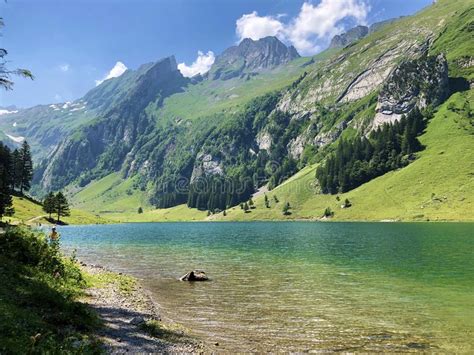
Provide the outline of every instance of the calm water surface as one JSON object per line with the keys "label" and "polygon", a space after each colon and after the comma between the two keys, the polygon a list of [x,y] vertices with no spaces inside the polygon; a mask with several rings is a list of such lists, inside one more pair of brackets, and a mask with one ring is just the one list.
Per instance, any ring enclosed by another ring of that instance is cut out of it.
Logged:
{"label": "calm water surface", "polygon": [[[75,248],[80,259],[89,263],[98,263],[118,272],[125,272],[140,278],[162,307],[163,315],[180,323],[202,338],[220,343],[219,349],[264,351],[275,350],[417,351],[432,350],[468,353],[474,351],[474,224],[453,224],[255,222],[251,223],[155,223],[60,227],[63,247],[69,251]],[[195,283],[178,282],[177,278],[191,269],[204,269],[213,282]]]}

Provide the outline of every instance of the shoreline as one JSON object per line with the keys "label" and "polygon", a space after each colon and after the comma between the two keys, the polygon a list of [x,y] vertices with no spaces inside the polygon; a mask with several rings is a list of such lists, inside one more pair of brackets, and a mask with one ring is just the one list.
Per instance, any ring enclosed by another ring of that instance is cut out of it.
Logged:
{"label": "shoreline", "polygon": [[97,330],[96,335],[102,342],[105,353],[201,353],[204,349],[204,342],[190,336],[188,330],[167,319],[166,321],[162,320],[159,311],[160,307],[153,298],[150,292],[143,288],[137,279],[128,275],[113,272],[99,265],[86,264],[79,261],[80,268],[88,282],[88,286],[81,301],[88,305],[97,315],[102,322],[102,326]]}

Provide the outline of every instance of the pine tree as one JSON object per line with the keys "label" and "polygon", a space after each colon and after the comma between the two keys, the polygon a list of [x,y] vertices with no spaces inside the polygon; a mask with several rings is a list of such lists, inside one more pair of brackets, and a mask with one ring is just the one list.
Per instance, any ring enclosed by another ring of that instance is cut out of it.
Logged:
{"label": "pine tree", "polygon": [[250,209],[254,209],[255,207],[254,203],[252,199],[249,199],[248,204],[250,208]]}
{"label": "pine tree", "polygon": [[21,168],[20,153],[18,149],[15,149],[12,154],[12,162],[11,167],[12,165],[11,171],[12,177],[11,175],[12,181],[12,190],[13,190],[20,187],[21,175]]}
{"label": "pine tree", "polygon": [[69,216],[70,212],[68,202],[66,198],[63,194],[62,192],[58,192],[55,197],[55,212],[57,215],[57,222],[60,222],[60,217]]}
{"label": "pine tree", "polygon": [[282,208],[283,215],[290,215],[291,213],[290,211],[291,207],[289,202],[287,202],[286,204],[285,202],[283,209]]}
{"label": "pine tree", "polygon": [[245,213],[249,212],[249,207],[247,202],[244,203],[244,208],[243,208]]}
{"label": "pine tree", "polygon": [[56,210],[55,204],[56,202],[55,200],[56,198],[54,194],[55,193],[50,192],[45,198],[43,201],[43,211],[49,214],[49,219],[51,219],[51,214],[55,212]]}
{"label": "pine tree", "polygon": [[18,169],[19,179],[19,185],[20,193],[23,193],[23,190],[29,190],[30,188],[32,178],[33,174],[33,165],[32,161],[30,148],[26,140],[25,140],[22,145],[19,151],[19,165]]}
{"label": "pine tree", "polygon": [[0,141],[0,218],[5,215],[9,215],[13,214],[12,201],[11,193],[12,179],[11,168],[12,170],[12,162],[10,149],[4,145]]}

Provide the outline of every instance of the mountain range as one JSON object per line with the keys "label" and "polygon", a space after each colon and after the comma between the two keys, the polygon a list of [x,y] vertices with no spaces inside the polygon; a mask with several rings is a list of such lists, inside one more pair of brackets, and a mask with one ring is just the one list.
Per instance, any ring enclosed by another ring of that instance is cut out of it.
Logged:
{"label": "mountain range", "polygon": [[[256,40],[246,39],[219,55],[208,73],[192,78],[185,78],[177,68],[175,57],[171,56],[126,72],[119,77],[107,80],[76,101],[17,110],[0,110],[0,139],[13,146],[25,138],[32,144],[36,165],[33,193],[39,196],[50,190],[66,190],[75,206],[122,220],[143,206],[146,216],[161,216],[158,211],[178,211],[184,216],[215,219],[313,218],[322,216],[323,205],[338,209],[334,219],[418,219],[448,216],[448,211],[471,208],[474,203],[472,169],[474,161],[472,97],[474,54],[473,36],[474,1],[441,0],[413,16],[386,21],[369,26],[359,26],[335,37],[327,50],[313,57],[301,57],[293,46],[288,47],[274,36]],[[419,133],[421,141],[433,142],[402,158],[403,164],[390,166],[387,173],[351,191],[341,191],[335,196],[322,193],[314,172],[332,156],[337,156],[341,141],[355,142],[402,120],[416,110],[423,112],[427,128]],[[358,195],[361,188],[369,195],[379,191],[379,181],[393,175],[407,174],[417,168],[412,187],[386,183],[393,188],[386,196],[401,196],[409,191],[416,198],[402,202],[397,198],[379,197],[387,212],[368,217],[372,201]],[[448,138],[457,129],[459,140],[451,142],[457,153],[452,155],[444,148],[432,156],[427,154],[439,143],[428,135]],[[460,159],[467,163],[458,173],[447,176],[442,188],[437,187],[426,175],[443,176],[441,169],[452,169]],[[264,207],[240,215],[240,205],[252,197]],[[361,199],[353,207],[339,211],[339,195]],[[281,215],[282,202],[291,203],[293,214]],[[268,203],[268,197],[278,193],[285,201]],[[225,209],[230,212],[227,218],[220,212]],[[208,211],[211,216],[207,217],[198,211]],[[319,207],[309,212],[310,204]]]}

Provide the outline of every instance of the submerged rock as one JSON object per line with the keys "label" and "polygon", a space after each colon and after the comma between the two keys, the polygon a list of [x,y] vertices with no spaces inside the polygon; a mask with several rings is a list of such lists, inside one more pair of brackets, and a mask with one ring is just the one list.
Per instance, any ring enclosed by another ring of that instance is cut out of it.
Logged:
{"label": "submerged rock", "polygon": [[184,275],[179,279],[182,281],[208,281],[209,279],[204,271],[198,270],[193,270]]}

